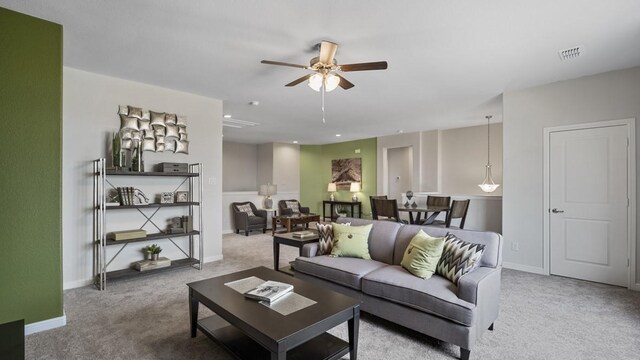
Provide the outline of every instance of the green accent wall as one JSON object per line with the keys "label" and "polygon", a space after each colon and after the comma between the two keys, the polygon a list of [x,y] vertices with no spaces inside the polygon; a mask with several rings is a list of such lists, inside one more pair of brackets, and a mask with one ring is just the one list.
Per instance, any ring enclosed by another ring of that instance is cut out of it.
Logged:
{"label": "green accent wall", "polygon": [[[308,206],[312,212],[322,214],[322,201],[330,199],[326,188],[331,181],[331,161],[335,159],[350,158],[362,158],[362,190],[357,195],[362,204],[363,217],[371,217],[369,195],[375,195],[377,191],[377,138],[367,139],[322,145],[300,145],[300,177],[301,181],[300,188],[300,201],[303,206]],[[351,201],[352,193],[347,190],[340,190],[334,194],[337,201]],[[360,149],[360,153],[355,153],[356,149]]]}
{"label": "green accent wall", "polygon": [[2,236],[0,243],[0,323],[21,319],[31,323],[62,316],[63,310],[61,246],[61,172],[62,94],[62,26],[5,9],[0,7],[0,116],[2,120],[2,130],[0,134],[0,187],[2,191],[2,215],[0,221]]}

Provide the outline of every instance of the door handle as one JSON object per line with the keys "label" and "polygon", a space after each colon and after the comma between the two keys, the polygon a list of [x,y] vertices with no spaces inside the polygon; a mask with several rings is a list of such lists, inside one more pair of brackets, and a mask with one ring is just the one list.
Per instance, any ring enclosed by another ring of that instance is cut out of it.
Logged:
{"label": "door handle", "polygon": [[555,208],[551,210],[553,214],[554,213],[555,214],[560,213],[564,213],[564,211],[563,210],[559,210],[556,208]]}

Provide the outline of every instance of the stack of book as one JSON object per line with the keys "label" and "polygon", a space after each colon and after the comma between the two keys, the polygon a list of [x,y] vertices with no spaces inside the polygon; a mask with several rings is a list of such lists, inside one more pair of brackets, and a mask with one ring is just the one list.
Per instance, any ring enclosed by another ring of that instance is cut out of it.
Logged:
{"label": "stack of book", "polygon": [[312,237],[317,236],[317,233],[313,231],[307,230],[303,231],[301,231],[293,232],[292,235],[294,238],[303,239],[309,238]]}
{"label": "stack of book", "polygon": [[120,201],[120,205],[134,205],[135,193],[135,189],[132,187],[118,187],[117,189]]}
{"label": "stack of book", "polygon": [[159,268],[168,267],[171,265],[171,260],[165,257],[161,257],[156,260],[143,260],[132,263],[134,268],[139,271],[146,271]]}

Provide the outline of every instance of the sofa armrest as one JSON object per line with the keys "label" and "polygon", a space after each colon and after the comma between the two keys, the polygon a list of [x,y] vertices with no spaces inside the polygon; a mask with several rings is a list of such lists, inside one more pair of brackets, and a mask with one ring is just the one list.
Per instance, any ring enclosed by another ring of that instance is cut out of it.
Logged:
{"label": "sofa armrest", "polygon": [[478,336],[494,322],[498,315],[501,281],[501,273],[502,267],[493,268],[489,267],[480,267],[476,269],[460,278],[458,285],[458,297],[461,299],[476,305],[476,311],[478,330]]}
{"label": "sofa armrest", "polygon": [[317,243],[310,243],[303,245],[302,249],[301,250],[301,256],[306,257],[314,257],[318,254],[319,243],[315,242]]}
{"label": "sofa armrest", "polygon": [[256,210],[255,212],[254,210],[254,215],[258,217],[265,218],[267,218],[267,211],[265,210]]}
{"label": "sofa armrest", "polygon": [[248,226],[248,214],[245,212],[239,212],[239,211],[234,213],[234,220],[236,229],[246,229]]}

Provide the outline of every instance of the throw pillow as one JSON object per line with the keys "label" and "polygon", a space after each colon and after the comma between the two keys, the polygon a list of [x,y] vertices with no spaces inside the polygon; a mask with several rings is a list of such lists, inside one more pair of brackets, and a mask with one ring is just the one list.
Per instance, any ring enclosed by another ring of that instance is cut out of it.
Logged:
{"label": "throw pillow", "polygon": [[428,279],[433,275],[435,271],[443,251],[445,238],[439,238],[431,237],[421,229],[412,239],[406,249],[403,258],[401,262],[401,266],[417,277]]}
{"label": "throw pillow", "polygon": [[248,216],[255,216],[250,205],[251,204],[241,204],[243,205],[238,205],[235,207],[239,210],[238,211],[247,213]]}
{"label": "throw pillow", "polygon": [[[319,238],[318,255],[330,255],[333,247],[334,241],[333,225],[331,224],[316,223],[316,227],[318,231]],[[349,223],[345,223],[342,225],[348,226],[351,224]]]}
{"label": "throw pillow", "polygon": [[296,214],[300,213],[299,207],[299,203],[296,201],[285,201],[286,207],[292,210],[294,214]]}
{"label": "throw pillow", "polygon": [[436,269],[436,273],[448,279],[457,285],[460,278],[474,269],[479,266],[479,261],[485,249],[485,245],[466,242],[449,233],[445,236],[443,252]]}
{"label": "throw pillow", "polygon": [[365,259],[371,259],[368,247],[368,238],[373,224],[362,226],[350,226],[334,223],[333,225],[334,243],[331,252],[331,257],[353,257]]}

